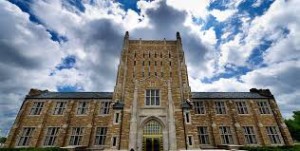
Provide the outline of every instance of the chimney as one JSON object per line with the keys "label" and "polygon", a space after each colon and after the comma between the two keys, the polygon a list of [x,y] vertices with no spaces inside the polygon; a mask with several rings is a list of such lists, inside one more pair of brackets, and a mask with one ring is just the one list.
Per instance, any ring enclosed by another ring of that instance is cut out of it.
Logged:
{"label": "chimney", "polygon": [[41,93],[46,93],[50,91],[46,90],[42,90],[31,88],[28,94],[28,96],[37,96],[43,94]]}

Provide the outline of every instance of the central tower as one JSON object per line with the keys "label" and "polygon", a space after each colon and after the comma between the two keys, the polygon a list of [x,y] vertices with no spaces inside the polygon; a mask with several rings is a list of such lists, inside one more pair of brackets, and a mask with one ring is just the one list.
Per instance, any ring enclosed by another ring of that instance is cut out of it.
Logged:
{"label": "central tower", "polygon": [[120,149],[149,150],[175,150],[185,148],[185,139],[184,113],[182,109],[182,103],[191,97],[191,93],[188,81],[187,68],[185,62],[181,39],[179,32],[176,35],[176,40],[163,40],[159,41],[153,40],[130,40],[128,31],[125,33],[123,49],[121,53],[113,99],[119,104],[124,105],[122,110],[114,110],[115,113],[114,118],[121,118],[120,123],[116,122],[113,126],[112,135],[115,135],[114,132],[120,132],[119,137]]}

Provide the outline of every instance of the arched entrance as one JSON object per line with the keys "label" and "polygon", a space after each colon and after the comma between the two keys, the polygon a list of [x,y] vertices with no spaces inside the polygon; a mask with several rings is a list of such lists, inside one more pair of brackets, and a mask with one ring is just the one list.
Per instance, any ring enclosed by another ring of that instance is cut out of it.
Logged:
{"label": "arched entrance", "polygon": [[143,151],[162,151],[163,149],[163,137],[162,128],[161,124],[154,120],[150,120],[144,125],[143,132]]}

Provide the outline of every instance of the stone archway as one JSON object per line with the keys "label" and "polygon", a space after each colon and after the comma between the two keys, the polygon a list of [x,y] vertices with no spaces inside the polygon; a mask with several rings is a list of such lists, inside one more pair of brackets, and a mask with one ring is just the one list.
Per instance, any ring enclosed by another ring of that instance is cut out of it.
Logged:
{"label": "stone archway", "polygon": [[165,125],[166,120],[159,118],[161,117],[150,116],[152,117],[144,118],[141,122],[138,132],[138,150],[141,151],[160,151],[167,150],[168,142],[168,137],[167,128]]}
{"label": "stone archway", "polygon": [[142,150],[145,151],[162,151],[163,149],[163,138],[162,127],[160,123],[159,123],[155,120],[150,120],[144,125],[143,130],[143,141]]}

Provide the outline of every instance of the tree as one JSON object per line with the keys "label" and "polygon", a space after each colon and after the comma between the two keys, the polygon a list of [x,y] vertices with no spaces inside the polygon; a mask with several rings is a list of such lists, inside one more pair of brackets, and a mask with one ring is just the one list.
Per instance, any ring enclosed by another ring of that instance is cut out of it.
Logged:
{"label": "tree", "polygon": [[7,138],[3,137],[0,137],[0,144],[4,144]]}
{"label": "tree", "polygon": [[293,139],[300,142],[300,111],[295,111],[293,112],[294,116],[293,114],[293,119],[289,119],[285,120],[285,122],[290,132]]}

